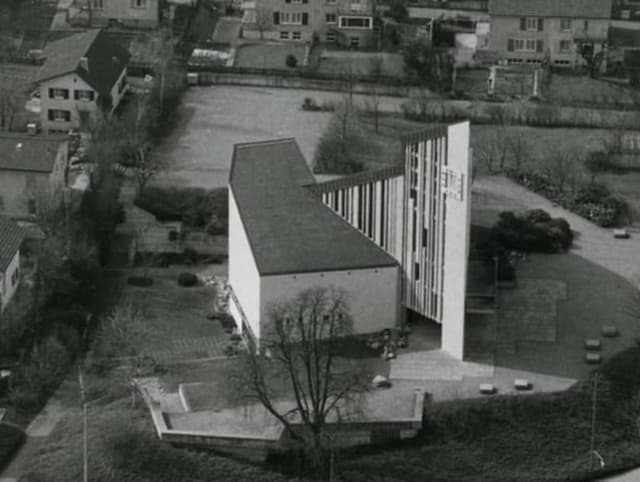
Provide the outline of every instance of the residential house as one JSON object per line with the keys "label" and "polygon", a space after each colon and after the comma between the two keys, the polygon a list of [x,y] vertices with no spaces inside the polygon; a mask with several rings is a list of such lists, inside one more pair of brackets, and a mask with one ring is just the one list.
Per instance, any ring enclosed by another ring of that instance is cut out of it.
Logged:
{"label": "residential house", "polygon": [[76,2],[80,8],[79,14],[75,15],[73,19],[74,23],[80,22],[91,27],[101,27],[119,24],[126,27],[135,28],[153,29],[158,27],[160,19],[160,0],[80,0]]}
{"label": "residential house", "polygon": [[613,0],[612,3],[611,26],[621,28],[639,30],[640,28],[640,1],[636,0]]}
{"label": "residential house", "polygon": [[636,29],[623,28],[611,26],[609,30],[608,50],[607,55],[607,69],[609,73],[616,75],[628,75],[635,85],[640,79],[640,30]]}
{"label": "residential house", "polygon": [[127,89],[126,79],[127,65],[130,55],[125,49],[101,30],[93,29],[48,43],[44,50],[45,62],[38,73],[37,82],[40,93],[41,105],[41,123],[45,133],[65,133],[72,129],[78,129],[100,108],[108,112],[116,108],[122,99]]}
{"label": "residential house", "polygon": [[587,64],[585,57],[595,56],[605,51],[611,12],[611,0],[489,0],[489,12],[491,19],[489,50],[498,53],[500,58],[514,64],[541,64],[544,60],[555,66],[575,67]]}
{"label": "residential house", "polygon": [[38,204],[43,201],[49,203],[53,200],[62,199],[62,193],[66,183],[68,155],[68,141],[66,136],[40,136],[11,133],[1,133],[0,138],[0,214],[19,219],[29,219],[38,213]]}
{"label": "residential house", "polygon": [[323,43],[336,43],[340,45],[352,47],[366,47],[372,45],[376,38],[374,26],[374,0],[324,0],[320,1],[298,0],[256,0],[243,4],[243,38],[254,39],[311,42],[315,39]]}
{"label": "residential house", "polygon": [[24,237],[24,231],[17,224],[6,217],[0,215],[0,313],[3,311],[15,293],[18,287],[20,279],[20,249],[22,241]]}

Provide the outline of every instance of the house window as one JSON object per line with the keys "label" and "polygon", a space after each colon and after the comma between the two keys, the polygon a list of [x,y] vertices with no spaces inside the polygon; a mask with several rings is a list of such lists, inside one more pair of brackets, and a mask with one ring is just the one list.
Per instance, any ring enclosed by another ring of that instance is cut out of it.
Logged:
{"label": "house window", "polygon": [[525,29],[528,31],[536,31],[541,30],[539,27],[539,19],[535,17],[527,17],[525,23]]}
{"label": "house window", "polygon": [[336,23],[337,21],[337,17],[336,13],[327,13],[326,16],[326,23]]}
{"label": "house window", "polygon": [[329,4],[336,4],[337,2],[337,0],[326,0],[326,3]]}
{"label": "house window", "polygon": [[327,43],[328,42],[335,42],[336,40],[336,33],[334,32],[328,32],[326,36]]}
{"label": "house window", "polygon": [[343,28],[371,29],[371,17],[340,17],[340,27]]}
{"label": "house window", "polygon": [[572,23],[571,19],[561,19],[560,27],[561,31],[566,32],[570,32]]}
{"label": "house window", "polygon": [[572,43],[570,40],[560,40],[559,45],[559,51],[563,53],[567,53],[571,51]]}
{"label": "house window", "polygon": [[147,4],[147,0],[132,0],[132,8],[136,8],[141,9],[146,8]]}
{"label": "house window", "polygon": [[280,23],[287,25],[307,25],[308,14],[301,12],[280,12]]}
{"label": "house window", "polygon": [[584,20],[584,31],[587,31],[589,28],[589,22],[588,20]]}
{"label": "house window", "polygon": [[36,203],[35,199],[29,199],[28,202],[28,213],[31,215],[35,215],[36,213]]}
{"label": "house window", "polygon": [[68,99],[69,97],[69,91],[68,89],[58,88],[50,88],[49,91],[49,98],[60,99]]}
{"label": "house window", "polygon": [[532,52],[542,52],[542,41],[534,39],[510,39],[509,42],[508,49],[509,51]]}
{"label": "house window", "polygon": [[420,264],[416,262],[415,264],[414,262],[415,276],[415,280],[418,281],[420,280]]}
{"label": "house window", "polygon": [[289,38],[289,32],[287,31],[281,31],[280,34],[280,39],[283,40],[288,40]]}
{"label": "house window", "polygon": [[74,93],[74,98],[77,100],[82,100],[93,101],[95,97],[94,98],[95,94],[94,91],[90,90],[75,90]]}
{"label": "house window", "polygon": [[48,118],[50,121],[63,122],[69,122],[71,119],[71,115],[70,111],[57,109],[48,109]]}
{"label": "house window", "polygon": [[360,39],[357,37],[351,37],[350,40],[350,46],[353,47],[358,47],[360,44]]}
{"label": "house window", "polygon": [[360,11],[361,9],[361,0],[350,0],[350,7],[352,11]]}
{"label": "house window", "polygon": [[297,31],[296,31],[292,33],[292,36],[293,40],[301,40],[301,32]]}
{"label": "house window", "polygon": [[100,10],[104,9],[104,0],[92,0],[92,8]]}

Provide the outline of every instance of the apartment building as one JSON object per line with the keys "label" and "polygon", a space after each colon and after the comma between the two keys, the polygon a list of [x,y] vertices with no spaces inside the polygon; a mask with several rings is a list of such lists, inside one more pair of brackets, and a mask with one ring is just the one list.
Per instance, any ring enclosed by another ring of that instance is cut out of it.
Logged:
{"label": "apartment building", "polygon": [[374,0],[255,0],[243,4],[243,37],[249,39],[307,42],[318,41],[322,43],[333,43],[349,47],[368,47],[375,41],[374,28]]}
{"label": "apartment building", "polygon": [[497,53],[502,59],[514,64],[541,64],[544,60],[555,66],[574,68],[586,64],[584,56],[596,55],[605,51],[612,8],[611,0],[489,0],[489,13],[491,20],[488,50]]}
{"label": "apartment building", "polygon": [[120,45],[99,29],[93,29],[48,43],[44,50],[45,61],[38,74],[37,81],[41,102],[41,125],[45,133],[65,133],[72,129],[79,129],[99,108],[109,113],[118,106],[126,91],[126,69],[130,54]]}
{"label": "apartment building", "polygon": [[230,310],[239,328],[258,344],[267,324],[270,303],[294,297],[300,290],[316,286],[335,286],[347,291],[356,335],[402,326],[407,316],[417,320],[430,320],[441,325],[441,344],[443,349],[459,359],[464,353],[465,304],[469,241],[470,203],[469,122],[458,124],[429,129],[403,138],[403,163],[397,167],[363,173],[317,184],[295,142],[291,139],[237,145],[234,150],[229,187],[229,258]]}

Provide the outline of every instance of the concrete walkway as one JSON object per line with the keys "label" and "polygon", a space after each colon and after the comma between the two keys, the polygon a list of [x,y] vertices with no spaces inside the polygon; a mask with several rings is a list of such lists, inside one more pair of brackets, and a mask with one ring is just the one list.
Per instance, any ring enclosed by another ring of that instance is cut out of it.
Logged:
{"label": "concrete walkway", "polygon": [[78,403],[73,403],[73,395],[78,390],[74,386],[75,382],[73,377],[68,377],[53,395],[42,410],[32,421],[26,430],[27,437],[24,443],[11,462],[0,475],[0,482],[13,482],[19,480],[24,474],[26,468],[28,468],[32,457],[37,450],[48,442],[48,438],[56,427],[57,423],[65,417],[75,413],[80,414],[78,393]]}
{"label": "concrete walkway", "polygon": [[545,210],[555,217],[563,217],[568,221],[573,231],[577,233],[571,252],[603,268],[632,281],[640,274],[640,233],[632,233],[631,239],[613,239],[612,230],[602,228],[532,192],[502,176],[485,176],[474,179],[473,186],[474,203],[481,204],[483,208],[499,211],[507,209],[511,210],[540,208]]}

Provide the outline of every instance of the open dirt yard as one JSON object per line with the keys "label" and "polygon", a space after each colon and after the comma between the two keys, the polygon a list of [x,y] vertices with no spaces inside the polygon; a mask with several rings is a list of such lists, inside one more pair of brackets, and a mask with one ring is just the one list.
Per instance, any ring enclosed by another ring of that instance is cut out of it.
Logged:
{"label": "open dirt yard", "polygon": [[[305,97],[313,97],[318,104],[343,101],[344,97],[341,93],[321,91],[222,86],[192,88],[185,94],[179,113],[180,119],[176,128],[158,147],[155,155],[162,157],[173,167],[162,176],[158,177],[155,183],[181,187],[186,186],[213,188],[226,186],[234,144],[238,143],[292,137],[296,139],[307,161],[312,162],[316,144],[327,124],[331,114],[303,111],[301,107]],[[398,108],[405,98],[380,97],[380,102],[388,109]],[[363,105],[368,98],[356,94],[353,101],[358,105]]]}

